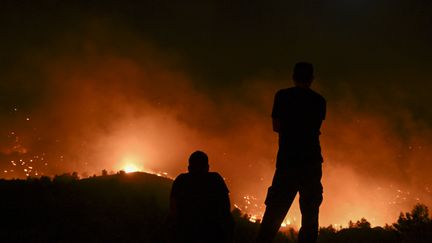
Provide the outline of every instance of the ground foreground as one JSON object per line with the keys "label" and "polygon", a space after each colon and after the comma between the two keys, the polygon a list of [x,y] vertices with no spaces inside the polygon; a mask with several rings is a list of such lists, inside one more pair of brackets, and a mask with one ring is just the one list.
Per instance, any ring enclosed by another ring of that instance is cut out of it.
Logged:
{"label": "ground foreground", "polygon": [[[105,175],[81,179],[75,174],[66,174],[52,178],[46,177],[23,180],[0,180],[0,192],[2,196],[0,207],[2,211],[0,233],[0,242],[139,242],[160,243],[169,242],[171,225],[167,217],[169,193],[172,181],[170,179],[139,172],[127,174],[122,171],[114,175]],[[330,226],[320,229],[319,243],[359,242],[378,243],[403,243],[407,242],[418,243],[432,243],[432,222],[426,206],[417,204],[411,212],[402,214],[395,224],[384,227],[371,228],[369,222],[365,219],[350,223],[349,228],[341,229],[336,229]],[[236,224],[234,241],[240,243],[252,242],[259,227],[259,222],[253,223],[249,221],[248,215],[242,213],[238,209],[234,209],[233,214]],[[276,243],[285,243],[295,242],[297,233],[293,230],[288,230],[277,235]]]}

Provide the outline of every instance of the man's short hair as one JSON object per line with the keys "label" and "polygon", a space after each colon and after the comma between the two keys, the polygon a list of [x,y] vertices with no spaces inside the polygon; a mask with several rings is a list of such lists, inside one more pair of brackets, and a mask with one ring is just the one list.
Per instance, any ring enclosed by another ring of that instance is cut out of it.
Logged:
{"label": "man's short hair", "polygon": [[208,162],[208,158],[207,154],[201,151],[196,151],[192,153],[189,158],[189,170],[190,172],[201,171],[208,171],[209,166]]}
{"label": "man's short hair", "polygon": [[297,82],[309,82],[313,80],[314,76],[313,74],[314,70],[313,66],[311,63],[305,62],[299,62],[295,64],[294,69],[293,76],[293,80]]}

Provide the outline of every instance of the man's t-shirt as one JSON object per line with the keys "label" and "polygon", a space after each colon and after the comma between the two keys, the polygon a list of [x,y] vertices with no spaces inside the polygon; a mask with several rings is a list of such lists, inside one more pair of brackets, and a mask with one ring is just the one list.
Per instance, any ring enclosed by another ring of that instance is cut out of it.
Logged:
{"label": "man's t-shirt", "polygon": [[299,166],[311,164],[322,163],[323,159],[321,153],[321,149],[319,139],[321,123],[325,119],[326,111],[326,101],[321,95],[308,88],[294,87],[280,90],[276,93],[272,113],[272,118],[280,121],[279,144],[279,149],[277,159],[277,168],[281,168],[295,166]]}

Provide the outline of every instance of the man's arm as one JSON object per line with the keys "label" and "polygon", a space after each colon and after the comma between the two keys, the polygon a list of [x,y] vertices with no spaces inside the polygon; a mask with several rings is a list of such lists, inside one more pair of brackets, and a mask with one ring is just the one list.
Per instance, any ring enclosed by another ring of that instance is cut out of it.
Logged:
{"label": "man's arm", "polygon": [[279,119],[275,118],[274,119],[273,117],[272,122],[273,131],[277,133],[280,133],[281,129],[281,123]]}
{"label": "man's arm", "polygon": [[281,111],[280,92],[282,91],[278,91],[275,95],[274,100],[271,117],[272,115],[272,123],[273,131],[277,133],[280,133],[281,131],[281,120],[280,122]]}
{"label": "man's arm", "polygon": [[218,188],[218,192],[220,196],[219,198],[221,203],[220,206],[220,207],[223,213],[224,212],[230,213],[231,207],[231,205],[229,197],[229,190],[223,179],[218,173],[214,173],[217,182]]}
{"label": "man's arm", "polygon": [[178,207],[178,202],[177,198],[178,194],[178,178],[176,178],[173,183],[172,186],[170,196],[169,213],[169,217],[174,218],[176,218],[178,215],[177,209]]}

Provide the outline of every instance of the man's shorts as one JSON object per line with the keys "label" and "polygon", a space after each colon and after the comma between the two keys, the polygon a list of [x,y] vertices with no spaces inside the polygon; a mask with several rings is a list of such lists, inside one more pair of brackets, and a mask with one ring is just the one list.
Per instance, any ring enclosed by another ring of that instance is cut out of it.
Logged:
{"label": "man's shorts", "polygon": [[280,205],[282,206],[291,205],[298,191],[300,193],[301,201],[319,206],[322,201],[323,188],[321,183],[322,171],[321,163],[310,166],[276,169],[272,184],[269,188],[265,202],[266,205]]}

